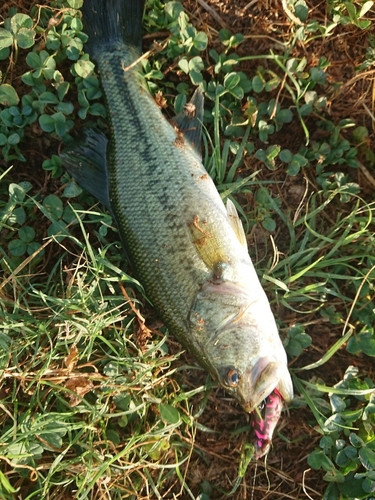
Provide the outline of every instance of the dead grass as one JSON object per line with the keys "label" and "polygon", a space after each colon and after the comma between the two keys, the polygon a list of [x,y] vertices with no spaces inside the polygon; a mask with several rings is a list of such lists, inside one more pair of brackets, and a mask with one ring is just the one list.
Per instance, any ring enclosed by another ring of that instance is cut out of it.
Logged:
{"label": "dead grass", "polygon": [[[230,498],[234,500],[268,500],[311,498],[318,500],[326,486],[321,473],[308,469],[306,458],[320,440],[320,435],[314,428],[315,422],[308,409],[295,409],[283,417],[266,462],[252,463],[238,489]],[[315,41],[306,46],[302,43],[296,44],[292,53],[295,57],[307,57],[309,65],[313,66],[320,57],[325,56],[331,63],[329,70],[329,117],[335,122],[350,117],[371,131],[368,141],[369,148],[375,149],[375,69],[358,72],[356,68],[362,63],[367,46],[368,34],[352,26],[338,27],[332,37]],[[226,500],[229,486],[236,481],[244,434],[237,434],[235,430],[249,425],[248,416],[218,388],[211,393],[205,410],[198,420],[201,425],[211,429],[213,433],[198,431],[194,439],[194,449],[187,470],[182,467],[182,472],[187,475],[188,483],[199,491],[199,486],[204,479],[216,484],[222,491],[217,490],[212,498],[216,500]],[[259,0],[246,10],[248,0],[207,0],[208,6],[212,8],[231,31],[242,33],[247,40],[239,48],[239,55],[266,54],[271,50],[277,51],[280,44],[288,42],[292,30],[291,23],[279,1],[263,2]],[[306,319],[308,333],[313,336],[315,352],[311,351],[298,359],[296,364],[305,365],[321,355],[341,333],[312,315]],[[218,47],[217,34],[222,26],[198,0],[184,0],[184,6],[196,26],[208,34],[211,48]],[[45,173],[45,179],[38,180],[35,172],[40,163],[40,157],[46,156],[46,142],[36,149],[30,137],[28,166],[16,165],[16,180],[32,178],[45,193],[56,188]],[[307,186],[306,198],[314,187],[313,175],[308,181],[303,176],[299,176],[277,189],[286,207],[296,209]],[[352,360],[344,352],[324,368],[333,381],[340,380],[348,364],[357,363],[363,372],[374,376],[373,361],[369,358]],[[291,128],[285,126],[276,139],[286,148],[298,140],[303,141],[303,133],[294,123]],[[19,12],[28,12],[36,2],[32,0],[7,0],[0,7],[0,16],[4,17],[10,7],[16,6]],[[204,372],[184,372],[182,376],[182,384],[193,387],[205,382]],[[323,21],[326,17],[326,1],[309,0],[308,5],[315,18]],[[293,323],[296,317],[289,311],[278,311],[286,323]],[[367,182],[359,169],[356,173],[351,170],[352,179],[362,185]],[[53,499],[72,499],[69,493],[56,488]],[[247,62],[241,69],[251,75],[259,62]],[[279,180],[280,173],[266,171],[263,175],[265,179]],[[167,498],[179,493],[179,487],[171,482]],[[43,272],[55,255],[47,251]],[[177,364],[193,363],[192,359],[185,354]],[[180,347],[171,340],[168,345],[172,353]],[[275,234],[275,240],[281,248],[283,234]],[[54,151],[56,144],[48,144],[47,150]],[[184,500],[190,497],[183,492],[178,498]],[[246,165],[249,170],[256,170],[258,165]],[[311,134],[319,135],[319,130],[311,130]],[[201,396],[197,396],[196,406],[200,404]],[[369,167],[370,173],[374,174],[374,167]],[[93,498],[103,498],[94,493]],[[187,440],[187,447],[192,444]]]}

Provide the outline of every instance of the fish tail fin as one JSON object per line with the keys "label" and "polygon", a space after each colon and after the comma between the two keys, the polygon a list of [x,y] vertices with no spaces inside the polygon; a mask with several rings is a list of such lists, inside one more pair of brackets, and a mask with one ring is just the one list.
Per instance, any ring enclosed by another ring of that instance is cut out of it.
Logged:
{"label": "fish tail fin", "polygon": [[83,17],[84,29],[89,38],[86,48],[90,55],[94,57],[96,52],[114,44],[124,42],[140,51],[142,38],[142,25],[143,9],[145,0],[85,0],[82,10]]}

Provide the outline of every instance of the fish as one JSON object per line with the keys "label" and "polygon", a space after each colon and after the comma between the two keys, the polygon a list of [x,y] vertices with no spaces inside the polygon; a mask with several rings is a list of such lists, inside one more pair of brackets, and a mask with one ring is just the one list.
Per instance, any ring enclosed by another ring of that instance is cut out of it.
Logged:
{"label": "fish", "polygon": [[269,452],[271,446],[273,434],[280,417],[283,405],[283,398],[277,389],[275,389],[267,397],[252,413],[251,424],[253,437],[252,441],[254,446],[254,458],[257,460],[261,458]]}
{"label": "fish", "polygon": [[117,225],[124,250],[149,300],[168,329],[220,385],[239,402],[246,412],[251,413],[276,389],[286,403],[293,398],[293,386],[287,364],[287,358],[270,305],[249,255],[246,235],[234,204],[229,198],[225,204],[202,163],[201,144],[204,98],[199,86],[195,91],[188,106],[170,121],[166,119],[150,94],[141,71],[142,21],[144,2],[140,0],[85,0],[82,10],[84,27],[89,39],[84,49],[95,63],[104,93],[108,117],[109,137],[94,128],[86,128],[82,139],[66,146],[60,155],[63,165],[72,176],[110,211]]}

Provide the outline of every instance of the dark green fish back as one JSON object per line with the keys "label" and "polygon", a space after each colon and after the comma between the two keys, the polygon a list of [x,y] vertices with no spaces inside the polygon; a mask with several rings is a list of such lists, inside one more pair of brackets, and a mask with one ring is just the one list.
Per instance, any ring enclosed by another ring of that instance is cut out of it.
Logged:
{"label": "dark green fish back", "polygon": [[[187,112],[170,123],[164,117],[149,93],[139,70],[139,30],[142,1],[130,0],[85,0],[84,24],[90,37],[90,55],[96,61],[106,99],[111,131],[107,157],[104,151],[105,139],[96,139],[97,131],[86,134],[86,145],[76,144],[62,156],[64,165],[84,186],[110,209],[116,220],[125,250],[149,298],[170,330],[209,372],[240,401],[246,411],[251,411],[276,388],[286,401],[291,398],[293,391],[285,354],[269,304],[248,254],[246,238],[233,203],[225,207],[213,182],[202,165],[198,145],[201,127],[197,125],[202,112],[202,96],[198,90],[192,98],[197,107],[190,106]],[[85,159],[90,148],[94,150],[89,160]],[[102,182],[103,194],[99,191]]]}
{"label": "dark green fish back", "polygon": [[[124,59],[116,55],[106,55],[99,65],[111,115],[112,137],[109,164],[110,201],[123,237],[123,243],[152,302],[163,314],[163,318],[176,334],[180,331],[186,333],[187,325],[185,321],[201,282],[205,280],[209,271],[202,263],[191,240],[189,225],[197,214],[206,219],[209,212],[214,211],[216,206],[206,207],[207,192],[199,193],[199,183],[205,183],[205,179],[199,179],[207,175],[189,143],[167,122],[134,75],[121,69]],[[114,78],[106,78],[107,67],[118,71]]]}
{"label": "dark green fish back", "polygon": [[[145,83],[134,63],[138,53],[137,48],[127,42],[120,42],[117,36],[112,35],[104,44],[94,41],[103,35],[102,31],[90,28],[91,37],[90,54],[97,64],[106,98],[111,130],[108,164],[110,206],[115,216],[126,252],[134,266],[150,300],[160,312],[166,324],[180,339],[183,344],[191,349],[200,349],[191,338],[186,338],[189,313],[201,283],[205,282],[212,272],[201,259],[192,240],[190,227],[194,220],[211,220],[229,227],[225,210],[217,191],[202,165],[195,149],[177,128],[166,120],[145,87]],[[90,10],[94,9],[92,0],[88,3]],[[85,11],[84,20],[88,23]]]}

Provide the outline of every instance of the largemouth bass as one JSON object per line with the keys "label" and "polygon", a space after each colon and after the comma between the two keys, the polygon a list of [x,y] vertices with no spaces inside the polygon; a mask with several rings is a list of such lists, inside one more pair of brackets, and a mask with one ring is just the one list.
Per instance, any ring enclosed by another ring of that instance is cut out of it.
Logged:
{"label": "largemouth bass", "polygon": [[85,141],[66,148],[61,157],[67,170],[108,208],[115,218],[125,251],[149,299],[168,328],[207,371],[231,394],[235,397],[247,412],[251,412],[276,389],[285,402],[293,397],[293,387],[287,365],[287,359],[269,303],[249,256],[245,233],[233,203],[229,199],[225,206],[213,182],[203,166],[200,151],[203,98],[200,89],[195,92],[188,110],[178,115],[172,123],[166,120],[148,91],[137,60],[141,54],[141,26],[143,11],[143,0],[86,0],[83,7],[84,26],[89,39],[86,49],[96,63],[105,95],[110,127],[110,142],[98,131],[86,130]]}

